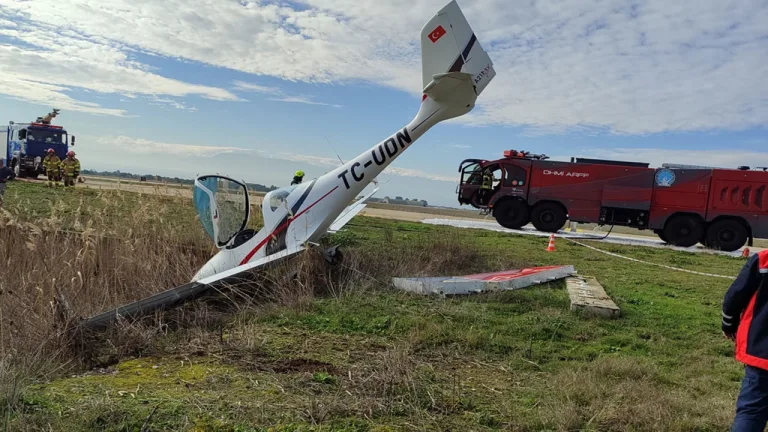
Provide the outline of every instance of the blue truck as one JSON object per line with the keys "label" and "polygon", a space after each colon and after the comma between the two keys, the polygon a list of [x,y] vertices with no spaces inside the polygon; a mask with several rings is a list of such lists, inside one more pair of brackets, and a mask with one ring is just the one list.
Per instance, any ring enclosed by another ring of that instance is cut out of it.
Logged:
{"label": "blue truck", "polygon": [[[52,148],[58,157],[63,160],[69,150],[70,143],[67,131],[61,126],[52,125],[51,120],[58,115],[59,109],[53,109],[53,111],[44,117],[39,117],[32,123],[18,123],[11,121],[7,129],[6,152],[6,160],[7,166],[14,170],[17,176],[21,178],[36,178],[41,174],[46,174],[42,163],[47,154],[48,149]],[[71,145],[75,146],[75,136],[71,136]]]}

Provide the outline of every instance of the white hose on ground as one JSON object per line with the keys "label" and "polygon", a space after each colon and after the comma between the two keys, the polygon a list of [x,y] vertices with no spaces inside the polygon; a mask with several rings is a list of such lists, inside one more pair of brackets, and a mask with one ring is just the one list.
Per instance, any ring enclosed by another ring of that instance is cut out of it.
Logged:
{"label": "white hose on ground", "polygon": [[672,270],[694,274],[711,277],[731,279],[735,279],[735,277],[701,272],[674,267],[645,261],[637,259],[606,251],[577,241],[563,236],[564,239],[576,244],[601,253],[615,257],[636,262],[660,267]]}

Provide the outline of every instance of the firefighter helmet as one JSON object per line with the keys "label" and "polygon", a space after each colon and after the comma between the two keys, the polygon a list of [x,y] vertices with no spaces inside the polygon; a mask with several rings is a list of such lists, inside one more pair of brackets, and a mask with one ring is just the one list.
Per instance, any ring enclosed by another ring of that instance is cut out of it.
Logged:
{"label": "firefighter helmet", "polygon": [[69,156],[73,156],[73,157],[75,156],[75,152],[70,150],[71,151],[68,151],[66,155]]}
{"label": "firefighter helmet", "polygon": [[47,153],[52,154],[50,153],[54,153],[54,149],[53,148],[49,148],[47,151]]}
{"label": "firefighter helmet", "polygon": [[304,172],[302,170],[298,170],[297,172],[296,170],[295,176],[299,177],[303,177],[304,176]]}

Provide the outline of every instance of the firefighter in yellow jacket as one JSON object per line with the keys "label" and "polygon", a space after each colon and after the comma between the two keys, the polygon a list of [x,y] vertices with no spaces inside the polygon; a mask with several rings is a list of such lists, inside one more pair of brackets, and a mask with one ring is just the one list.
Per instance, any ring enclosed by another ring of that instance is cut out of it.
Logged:
{"label": "firefighter in yellow jacket", "polygon": [[75,153],[72,151],[68,151],[66,159],[61,162],[62,172],[63,170],[64,180],[65,186],[74,187],[76,179],[80,176],[80,164],[79,160],[75,157]]}
{"label": "firefighter in yellow jacket", "polygon": [[49,148],[47,152],[48,154],[43,161],[43,166],[46,172],[48,179],[48,187],[52,187],[55,180],[55,186],[59,186],[59,178],[61,166],[61,159],[57,156],[52,148]]}

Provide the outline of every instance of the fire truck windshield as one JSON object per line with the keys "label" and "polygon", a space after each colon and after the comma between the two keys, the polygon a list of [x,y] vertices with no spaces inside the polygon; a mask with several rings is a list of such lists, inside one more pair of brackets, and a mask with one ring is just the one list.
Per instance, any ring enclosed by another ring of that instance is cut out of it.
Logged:
{"label": "fire truck windshield", "polygon": [[480,166],[479,163],[472,163],[468,165],[464,168],[465,173],[466,172],[469,172],[478,171]]}
{"label": "fire truck windshield", "polygon": [[62,131],[54,130],[29,129],[26,137],[28,141],[33,141],[51,144],[67,144],[67,133]]}
{"label": "fire truck windshield", "polygon": [[462,183],[471,184],[480,184],[482,175],[481,169],[479,163],[471,163],[462,168]]}

